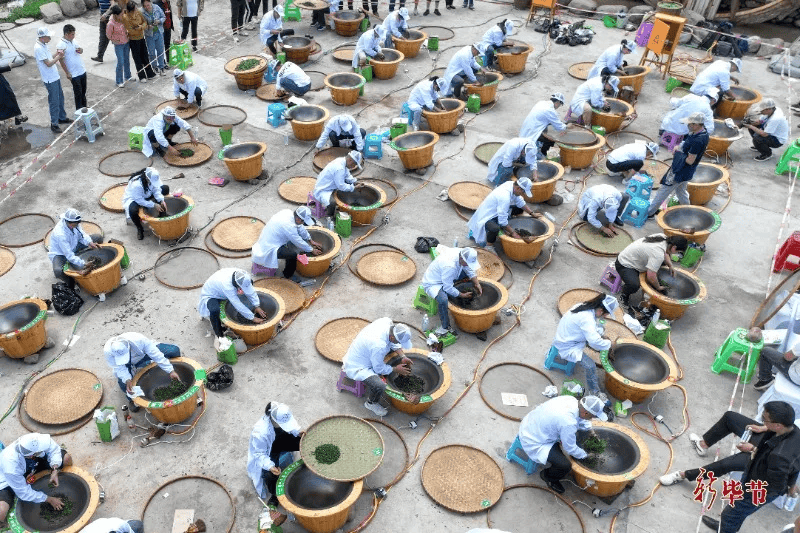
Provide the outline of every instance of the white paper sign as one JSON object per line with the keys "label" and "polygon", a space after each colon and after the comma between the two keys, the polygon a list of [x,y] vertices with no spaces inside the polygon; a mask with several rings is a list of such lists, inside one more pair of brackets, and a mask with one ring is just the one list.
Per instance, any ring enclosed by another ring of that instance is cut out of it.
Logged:
{"label": "white paper sign", "polygon": [[513,406],[528,407],[529,405],[527,397],[525,394],[521,394],[501,392],[502,403],[505,405]]}

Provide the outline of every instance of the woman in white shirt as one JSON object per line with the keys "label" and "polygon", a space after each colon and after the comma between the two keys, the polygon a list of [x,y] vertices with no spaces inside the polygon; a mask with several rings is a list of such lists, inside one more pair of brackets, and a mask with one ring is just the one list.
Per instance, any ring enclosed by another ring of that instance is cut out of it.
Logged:
{"label": "woman in white shirt", "polygon": [[181,19],[182,30],[181,35],[181,40],[185,40],[191,26],[191,39],[193,51],[197,52],[197,30],[198,18],[204,7],[204,0],[177,0],[177,11]]}

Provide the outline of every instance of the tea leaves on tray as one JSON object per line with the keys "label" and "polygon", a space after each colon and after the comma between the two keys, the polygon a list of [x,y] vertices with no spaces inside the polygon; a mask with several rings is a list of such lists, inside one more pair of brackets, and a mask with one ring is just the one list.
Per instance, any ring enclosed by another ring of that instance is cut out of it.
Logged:
{"label": "tea leaves on tray", "polygon": [[333,444],[323,444],[318,446],[317,446],[313,452],[314,457],[317,462],[323,464],[333,464],[339,459],[341,454],[339,447]]}
{"label": "tea leaves on tray", "polygon": [[188,158],[193,156],[194,155],[194,151],[190,149],[186,148],[179,150],[179,153],[182,158]]}
{"label": "tea leaves on tray", "polygon": [[55,493],[50,496],[61,499],[63,505],[62,509],[57,511],[53,506],[45,502],[40,505],[40,517],[49,523],[53,523],[58,521],[63,518],[70,516],[73,512],[74,508],[74,503],[66,495],[59,493]]}
{"label": "tea leaves on tray", "polygon": [[174,378],[168,386],[156,388],[153,393],[154,399],[160,402],[173,399],[181,395],[189,389],[189,385],[179,380],[174,380]]}
{"label": "tea leaves on tray", "polygon": [[395,385],[401,392],[413,394],[421,394],[424,389],[424,379],[418,376],[411,375],[407,376],[400,375],[394,381]]}
{"label": "tea leaves on tray", "polygon": [[236,71],[244,71],[249,70],[255,67],[260,63],[258,59],[251,58],[249,59],[245,59],[241,61],[235,68]]}
{"label": "tea leaves on tray", "polygon": [[588,455],[586,458],[579,460],[580,463],[587,468],[594,470],[604,462],[602,455],[605,451],[607,447],[608,441],[594,436],[590,436],[584,440],[581,445]]}

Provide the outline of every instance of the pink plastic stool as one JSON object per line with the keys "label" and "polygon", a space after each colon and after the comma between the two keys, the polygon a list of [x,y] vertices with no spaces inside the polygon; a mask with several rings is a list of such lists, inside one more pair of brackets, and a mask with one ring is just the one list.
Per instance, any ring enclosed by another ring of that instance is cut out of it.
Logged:
{"label": "pink plastic stool", "polygon": [[365,391],[365,387],[362,381],[358,381],[348,378],[344,371],[342,369],[337,384],[337,390],[340,392],[344,390],[351,392],[357,397],[362,397]]}
{"label": "pink plastic stool", "polygon": [[[800,267],[800,263],[797,262],[797,258],[800,258],[800,232],[793,232],[789,238],[783,243],[775,257],[775,262],[773,272],[779,272],[783,269],[793,271]],[[788,261],[790,256],[794,257],[795,261]]]}
{"label": "pink plastic stool", "polygon": [[254,275],[265,275],[269,277],[274,277],[277,272],[277,268],[268,268],[263,266],[256,263],[252,263],[251,272]]}
{"label": "pink plastic stool", "polygon": [[[572,115],[572,113],[571,108],[568,108],[568,110],[565,116],[565,122],[569,120]],[[576,124],[583,125],[583,120],[582,115],[577,118]]]}
{"label": "pink plastic stool", "polygon": [[319,219],[325,216],[325,207],[314,197],[312,192],[309,192],[307,199],[307,206],[311,209],[313,218]]}
{"label": "pink plastic stool", "polygon": [[600,284],[608,288],[613,293],[619,292],[622,282],[622,278],[615,269],[614,263],[609,263],[602,274],[600,280]]}
{"label": "pink plastic stool", "polygon": [[683,136],[665,131],[660,138],[659,144],[665,146],[670,152],[674,152],[675,148],[679,144],[683,141]]}

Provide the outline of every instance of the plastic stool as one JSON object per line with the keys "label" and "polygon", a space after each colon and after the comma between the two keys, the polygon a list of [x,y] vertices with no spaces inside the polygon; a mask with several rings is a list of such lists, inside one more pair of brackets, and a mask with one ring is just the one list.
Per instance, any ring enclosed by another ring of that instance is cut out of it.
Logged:
{"label": "plastic stool", "polygon": [[407,102],[405,103],[404,103],[401,109],[401,118],[406,117],[407,119],[407,126],[411,126],[413,123],[413,114],[410,109]]}
{"label": "plastic stool", "polygon": [[683,82],[674,77],[670,77],[667,81],[665,88],[666,93],[670,93],[676,88],[684,85]]}
{"label": "plastic stool", "polygon": [[563,371],[568,376],[572,376],[574,370],[575,364],[574,362],[569,362],[565,361],[559,357],[558,350],[553,346],[551,346],[545,361],[544,366],[547,369],[555,368]]}
{"label": "plastic stool", "polygon": [[268,84],[276,82],[277,74],[274,67],[270,64],[267,69],[263,77],[264,83]]}
{"label": "plastic stool", "polygon": [[282,103],[273,103],[268,105],[267,117],[266,121],[269,122],[272,127],[277,127],[285,123],[284,114],[286,110],[286,106]]}
{"label": "plastic stool", "polygon": [[[569,120],[571,118],[572,114],[571,108],[569,108],[565,116],[565,122]],[[581,114],[576,120],[576,124],[583,125],[583,118]]]}
{"label": "plastic stool", "polygon": [[775,257],[773,272],[779,272],[784,269],[792,271],[796,270],[800,265],[796,260],[788,261],[789,257],[800,258],[800,232],[793,232],[790,236],[781,246]]}
{"label": "plastic stool", "polygon": [[674,152],[676,146],[682,142],[684,137],[675,133],[664,131],[660,137],[659,144],[665,146],[670,152]]}
{"label": "plastic stool", "polygon": [[634,40],[636,44],[642,47],[646,47],[649,41],[649,38],[653,28],[654,24],[651,22],[645,22],[640,25],[635,35],[635,39]]}
{"label": "plastic stool", "polygon": [[518,435],[506,453],[506,459],[510,462],[520,464],[525,470],[527,475],[531,475],[537,471],[539,464],[528,457],[521,445],[519,437]]}
{"label": "plastic stool", "polygon": [[[90,108],[83,108],[75,110],[74,114],[74,120],[76,121],[75,134],[75,139],[77,140],[82,136],[86,136],[89,142],[93,144],[96,135],[104,133],[100,120],[94,109]],[[94,119],[95,125],[91,124]]]}
{"label": "plastic stool", "polygon": [[427,294],[422,286],[419,286],[413,302],[413,306],[418,309],[425,311],[430,316],[436,315],[438,311],[438,305],[436,301]]}
{"label": "plastic stool", "polygon": [[251,268],[251,273],[254,275],[264,275],[270,277],[274,277],[277,272],[277,268],[271,268],[265,267],[254,262],[253,261]]}
{"label": "plastic stool", "polygon": [[625,192],[628,193],[631,198],[638,198],[649,201],[653,186],[653,182],[652,178],[645,174],[636,173],[629,181]]}
{"label": "plastic stool", "polygon": [[336,387],[339,392],[345,390],[351,392],[357,397],[362,397],[365,391],[365,387],[362,381],[358,381],[348,378],[344,371],[342,369]]}
{"label": "plastic stool", "polygon": [[139,126],[133,126],[129,131],[129,148],[133,150],[142,150],[143,144],[143,140],[144,128]]}
{"label": "plastic stool", "polygon": [[325,216],[326,208],[313,196],[313,192],[309,192],[307,198],[307,205],[311,210],[313,218],[319,219]]}
{"label": "plastic stool", "polygon": [[608,288],[613,293],[619,292],[622,284],[622,278],[616,270],[613,262],[607,265],[600,278],[600,284]]}
{"label": "plastic stool", "polygon": [[367,134],[365,140],[364,152],[363,153],[365,158],[374,159],[382,159],[382,136],[377,134]]}
{"label": "plastic stool", "polygon": [[[719,374],[723,371],[731,372],[739,375],[742,383],[746,384],[751,380],[755,372],[757,363],[764,344],[763,339],[756,343],[750,342],[747,338],[748,331],[743,328],[736,328],[728,337],[715,354],[715,359],[711,369],[714,373]],[[738,363],[744,358],[748,357],[748,352],[750,353],[749,364],[743,366],[740,374]],[[735,359],[735,366],[729,363],[730,359],[733,354],[739,354],[742,356]]]}
{"label": "plastic stool", "polygon": [[631,197],[625,208],[624,212],[619,217],[623,222],[632,223],[635,227],[640,228],[647,222],[647,214],[650,207],[650,202],[641,198]]}
{"label": "plastic stool", "polygon": [[176,43],[171,45],[168,51],[168,61],[170,66],[185,69],[193,65],[192,52],[189,43],[183,42],[185,43]]}
{"label": "plastic stool", "polygon": [[800,156],[800,139],[797,139],[787,147],[777,165],[775,170],[775,174],[780,175],[790,170],[790,162]]}
{"label": "plastic stool", "polygon": [[299,8],[292,5],[294,0],[286,0],[284,8],[284,12],[283,21],[290,21],[288,20],[296,21],[300,21],[302,18],[301,12]]}

